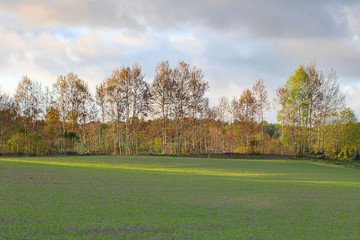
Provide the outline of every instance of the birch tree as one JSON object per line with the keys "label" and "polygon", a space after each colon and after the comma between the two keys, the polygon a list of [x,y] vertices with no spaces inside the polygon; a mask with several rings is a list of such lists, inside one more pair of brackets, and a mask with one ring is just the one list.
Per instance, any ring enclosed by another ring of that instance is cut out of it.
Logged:
{"label": "birch tree", "polygon": [[43,101],[42,89],[40,83],[32,81],[29,77],[25,76],[19,83],[17,87],[15,96],[15,100],[17,104],[19,114],[22,118],[22,125],[24,129],[25,139],[25,144],[24,149],[26,154],[30,153],[30,148],[31,142],[29,137],[31,133],[35,133],[36,122],[40,119],[40,115],[43,111],[42,105]]}
{"label": "birch tree", "polygon": [[268,95],[263,79],[258,79],[255,83],[252,89],[257,103],[257,115],[259,119],[261,135],[262,154],[264,154],[265,149],[264,151],[265,146],[264,141],[264,112],[269,111],[270,109],[270,104],[268,100]]}
{"label": "birch tree", "polygon": [[154,106],[154,115],[161,117],[162,133],[162,153],[167,153],[167,126],[169,118],[171,113],[171,109],[173,101],[173,90],[174,82],[172,78],[172,70],[169,65],[168,61],[163,61],[158,63],[155,70],[155,76],[153,81],[151,87],[152,102]]}
{"label": "birch tree", "polygon": [[189,86],[191,75],[190,65],[182,61],[180,61],[177,66],[172,72],[174,83],[173,93],[174,97],[174,109],[173,107],[174,112],[176,133],[178,147],[178,151],[185,153],[185,149],[183,145],[185,136],[184,137],[185,131],[185,118],[189,116],[188,106],[190,95]]}
{"label": "birch tree", "polygon": [[250,137],[253,132],[254,132],[256,117],[257,103],[254,95],[251,90],[247,89],[245,90],[244,90],[239,98],[234,98],[232,102],[232,109],[234,120],[238,121],[238,123],[242,126],[244,134],[244,143],[246,150],[245,152],[248,153],[248,150],[250,146]]}
{"label": "birch tree", "polygon": [[208,105],[208,100],[205,95],[209,88],[209,84],[204,78],[204,74],[201,68],[193,66],[189,83],[189,96],[188,105],[190,117],[192,121],[192,149],[195,153],[198,149],[196,146],[197,142],[197,124],[198,114],[201,114],[206,108],[207,103]]}

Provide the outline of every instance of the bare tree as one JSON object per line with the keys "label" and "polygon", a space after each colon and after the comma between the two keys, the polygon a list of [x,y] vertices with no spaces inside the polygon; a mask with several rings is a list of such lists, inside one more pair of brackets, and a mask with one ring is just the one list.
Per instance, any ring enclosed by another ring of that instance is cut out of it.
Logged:
{"label": "bare tree", "polygon": [[122,154],[121,148],[122,150],[121,141],[121,121],[123,117],[124,111],[125,106],[124,105],[123,90],[121,86],[121,69],[116,68],[118,69],[114,69],[111,76],[105,80],[104,85],[106,92],[106,101],[109,105],[109,114],[111,118],[113,126],[113,136],[114,154]]}
{"label": "bare tree", "polygon": [[[121,121],[124,120],[125,124],[126,153],[130,154],[134,152],[136,138],[135,129],[140,118],[146,116],[149,108],[149,101],[150,93],[148,85],[144,80],[144,76],[141,71],[141,67],[137,64],[135,64],[131,67],[127,66],[123,66],[114,70],[112,76],[108,79],[106,88],[101,84],[97,89],[97,95],[98,103],[101,107],[102,111],[102,115],[104,115],[106,104],[108,102],[112,108],[112,115],[115,116],[118,127]],[[102,98],[106,97],[107,101]],[[120,132],[118,128],[116,132]],[[115,110],[113,107],[117,106]]]}
{"label": "bare tree", "polygon": [[[89,100],[90,96],[87,85],[84,81],[79,78],[77,74],[71,73],[65,76],[61,75],[57,78],[57,82],[53,86],[55,101],[57,108],[59,112],[62,123],[62,133],[64,137],[63,141],[64,151],[66,155],[66,140],[65,136],[66,130],[66,124],[67,120],[70,121],[71,126],[71,130],[74,134],[77,130],[81,104]],[[72,146],[74,152],[75,150],[75,141],[72,141]]]}
{"label": "bare tree", "polygon": [[201,114],[205,108],[208,102],[208,100],[205,95],[209,88],[209,83],[204,80],[204,75],[203,70],[194,66],[191,72],[191,77],[189,83],[189,101],[188,103],[189,113],[192,120],[192,128],[193,132],[192,143],[192,150],[197,151],[196,147],[197,141],[197,122],[198,114]]}
{"label": "bare tree", "polygon": [[336,71],[332,69],[321,88],[321,94],[323,99],[322,103],[319,107],[320,113],[319,113],[321,121],[320,119],[321,124],[319,125],[322,129],[322,142],[321,151],[323,152],[324,150],[326,130],[325,125],[331,123],[333,117],[336,117],[345,107],[345,95],[341,92]]}
{"label": "bare tree", "polygon": [[231,110],[229,101],[227,97],[223,97],[219,98],[219,104],[215,107],[214,111],[215,109],[216,118],[221,122],[222,134],[222,147],[223,151],[227,151],[226,148],[226,130],[225,128],[228,123],[229,125],[230,119],[230,112]]}
{"label": "bare tree", "polygon": [[147,116],[150,108],[150,99],[151,95],[150,90],[148,84],[144,80],[144,76],[142,73],[142,69],[137,63],[132,66],[131,73],[132,88],[131,91],[131,104],[130,108],[132,112],[130,119],[130,126],[132,134],[131,139],[131,153],[134,151],[133,147],[137,153],[137,133],[139,125],[139,121],[143,119],[142,118]]}
{"label": "bare tree", "polygon": [[[308,124],[307,129],[309,133],[307,139],[308,137],[308,150],[312,152],[313,134],[313,129],[315,124],[317,123],[318,129],[318,142],[320,145],[320,138],[319,138],[321,122],[320,118],[321,116],[320,112],[322,111],[321,107],[323,99],[323,94],[321,90],[323,83],[324,85],[324,80],[322,72],[316,71],[316,62],[314,59],[307,67],[307,72],[309,81],[308,85],[309,89],[308,94]],[[320,152],[320,147],[318,147],[318,152]]]}
{"label": "bare tree", "polygon": [[180,61],[172,73],[172,77],[174,81],[173,93],[174,99],[174,106],[173,108],[175,120],[175,129],[177,140],[177,147],[179,152],[184,152],[185,150],[183,144],[184,144],[185,122],[185,118],[189,115],[188,108],[188,104],[190,96],[189,88],[189,84],[191,75],[190,65],[184,62],[185,61]]}
{"label": "bare tree", "polygon": [[256,102],[257,110],[256,108],[258,118],[260,125],[261,135],[261,139],[262,153],[263,155],[265,150],[264,137],[264,112],[269,111],[270,109],[270,104],[268,100],[268,95],[263,79],[258,79],[255,83],[252,89],[256,100]]}
{"label": "bare tree", "polygon": [[81,81],[77,83],[78,97],[80,101],[79,100],[78,114],[80,122],[82,125],[82,140],[83,150],[84,152],[88,152],[88,145],[86,135],[87,134],[86,127],[86,123],[88,122],[92,119],[94,114],[96,114],[96,109],[94,106],[94,102],[93,98],[90,93],[87,83]]}
{"label": "bare tree", "polygon": [[167,126],[171,111],[170,107],[171,108],[173,100],[173,90],[174,82],[172,78],[172,70],[169,65],[168,61],[163,61],[158,63],[155,70],[155,76],[151,86],[152,102],[154,106],[154,110],[155,116],[159,116],[162,120],[162,152],[166,154],[167,152]]}
{"label": "bare tree", "polygon": [[43,110],[42,108],[43,96],[41,87],[40,83],[38,83],[33,81],[28,77],[26,75],[18,85],[16,91],[15,98],[17,105],[18,109],[18,113],[19,113],[23,120],[22,122],[24,127],[25,141],[25,152],[28,153],[30,152],[30,144],[29,137],[30,131],[35,133],[36,120],[39,120],[39,117]]}
{"label": "bare tree", "polygon": [[133,85],[131,73],[131,68],[128,66],[123,66],[119,68],[119,76],[120,92],[123,103],[124,109],[125,132],[126,146],[126,153],[129,154],[131,153],[130,142],[130,116],[131,112],[132,92],[132,87]]}
{"label": "bare tree", "polygon": [[[67,93],[68,85],[65,76],[60,75],[57,80],[57,82],[53,85],[54,99],[54,106],[56,106],[57,112],[58,110],[60,120],[62,124],[62,136],[64,136],[66,131],[66,120],[69,109],[70,109],[68,104],[67,97]],[[65,156],[66,154],[66,140],[67,139],[63,138],[62,145],[62,151],[63,149]]]}
{"label": "bare tree", "polygon": [[101,122],[104,123],[107,121],[105,120],[107,111],[106,104],[106,87],[104,82],[97,86],[96,85],[96,90],[95,97],[96,103],[100,109],[101,117]]}

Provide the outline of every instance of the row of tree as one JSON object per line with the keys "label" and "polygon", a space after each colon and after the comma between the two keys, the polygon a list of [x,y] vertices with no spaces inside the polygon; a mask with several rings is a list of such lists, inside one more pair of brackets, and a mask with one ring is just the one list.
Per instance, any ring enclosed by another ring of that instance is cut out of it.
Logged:
{"label": "row of tree", "polygon": [[57,154],[76,153],[114,154],[159,153],[169,154],[180,153],[185,154],[190,153],[231,152],[249,154],[253,153],[266,154],[288,154],[307,155],[316,154],[332,156],[344,155],[344,151],[350,152],[357,148],[360,139],[359,128],[355,115],[349,108],[345,108],[344,95],[341,93],[335,70],[326,77],[316,69],[316,63],[311,63],[306,67],[300,66],[284,85],[278,89],[276,102],[281,108],[278,112],[279,124],[268,124],[264,119],[264,113],[270,109],[270,103],[263,79],[257,80],[251,89],[246,89],[236,98],[230,100],[226,97],[220,98],[217,106],[210,106],[205,94],[210,89],[201,69],[181,61],[172,69],[167,60],[156,65],[154,80],[150,83],[145,82],[141,67],[137,64],[119,67],[113,70],[112,74],[98,85],[94,96],[90,93],[87,83],[74,73],[59,77],[51,88],[45,87],[26,76],[19,82],[15,95],[11,96],[0,91],[0,154]]}

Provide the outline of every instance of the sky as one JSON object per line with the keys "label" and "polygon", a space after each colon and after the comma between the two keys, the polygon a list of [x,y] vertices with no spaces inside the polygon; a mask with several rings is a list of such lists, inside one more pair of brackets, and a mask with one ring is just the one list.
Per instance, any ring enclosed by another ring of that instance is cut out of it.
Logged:
{"label": "sky", "polygon": [[[60,75],[65,75],[71,72],[77,73],[80,78],[88,82],[90,89],[94,92],[96,85],[109,76],[114,68],[139,63],[142,67],[147,82],[152,81],[156,64],[167,59],[173,67],[181,60],[201,68],[210,86],[210,91],[206,94],[212,105],[217,104],[219,97],[224,96],[231,98],[240,96],[244,89],[251,88],[257,79],[262,78],[269,92],[269,100],[273,100],[277,88],[284,83],[300,64],[308,65],[314,58],[326,77],[333,67],[338,75],[341,88],[345,95],[347,105],[352,108],[360,120],[360,13],[360,1],[310,0],[297,1],[293,0],[184,0],[180,1],[162,0],[101,0],[0,0],[0,88],[13,95],[19,81],[25,75],[50,87]],[[266,114],[266,121],[276,122],[276,105],[272,103],[272,110]]]}

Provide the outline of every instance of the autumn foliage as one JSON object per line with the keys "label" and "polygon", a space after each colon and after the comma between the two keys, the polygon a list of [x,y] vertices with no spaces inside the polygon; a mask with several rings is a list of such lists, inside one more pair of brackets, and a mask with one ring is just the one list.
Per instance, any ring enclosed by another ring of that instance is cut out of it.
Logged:
{"label": "autumn foliage", "polygon": [[230,101],[226,96],[219,99],[218,105],[210,106],[206,94],[209,90],[209,85],[201,68],[180,61],[173,69],[167,60],[156,64],[154,80],[149,83],[144,80],[144,75],[139,64],[115,68],[111,74],[96,87],[96,93],[92,95],[86,82],[74,73],[59,76],[52,88],[45,88],[39,83],[26,76],[20,81],[14,97],[0,91],[0,154],[33,154],[40,155],[63,154],[136,154],[152,153],[171,154],[200,154],[223,153],[258,154],[280,154],[310,156],[328,156],[337,157],[340,153],[343,159],[358,148],[360,136],[357,120],[352,110],[345,107],[344,96],[341,92],[335,70],[325,77],[323,73],[317,70],[314,61],[306,67],[301,66],[291,75],[284,85],[278,88],[274,102],[278,109],[278,124],[268,124],[264,118],[264,113],[270,110],[270,102],[263,79],[256,80],[251,89],[246,89]]}

